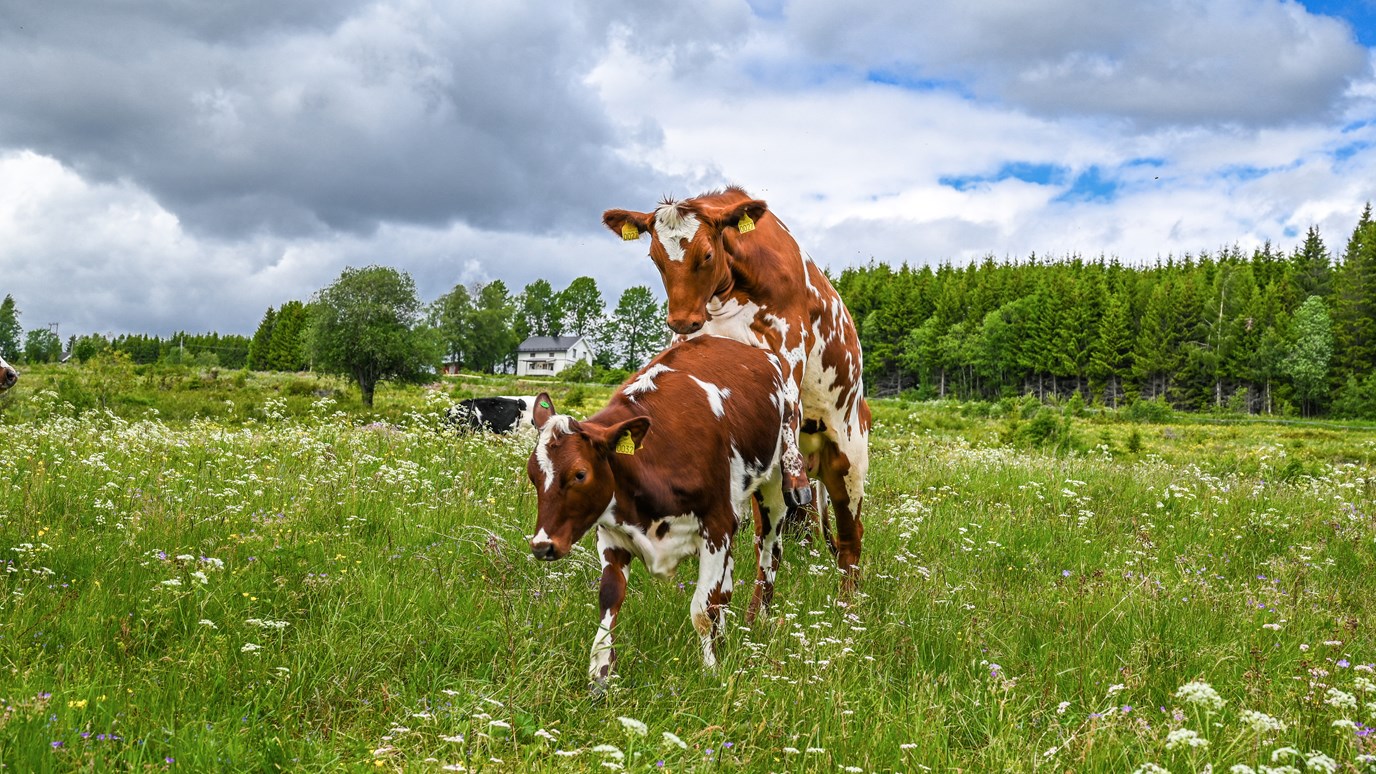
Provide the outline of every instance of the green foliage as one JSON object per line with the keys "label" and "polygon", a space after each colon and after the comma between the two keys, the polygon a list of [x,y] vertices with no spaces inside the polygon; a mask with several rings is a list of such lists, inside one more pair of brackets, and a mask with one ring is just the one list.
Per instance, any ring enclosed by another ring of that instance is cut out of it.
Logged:
{"label": "green foliage", "polygon": [[616,362],[628,370],[637,369],[669,344],[670,332],[664,322],[666,313],[661,304],[657,302],[647,286],[632,286],[623,292],[613,313],[606,326],[599,350],[615,354]]}
{"label": "green foliage", "polygon": [[61,341],[57,334],[46,328],[29,330],[25,336],[23,352],[24,362],[32,364],[57,362],[62,353],[62,346]]}
{"label": "green foliage", "polygon": [[251,341],[246,362],[246,367],[252,370],[270,370],[270,348],[274,329],[276,324],[277,312],[273,307],[269,307],[265,313]]}
{"label": "green foliage", "polygon": [[605,303],[594,278],[586,276],[580,276],[572,281],[558,296],[558,306],[563,314],[563,331],[570,335],[581,335],[594,340],[604,322],[605,312]]}
{"label": "green foliage", "polygon": [[544,279],[538,279],[526,286],[515,302],[516,310],[514,324],[517,339],[523,340],[531,336],[560,336],[563,330],[563,321],[565,312],[562,306],[562,297],[556,294],[548,281]]}
{"label": "green foliage", "polygon": [[1173,421],[1175,414],[1174,410],[1164,398],[1159,397],[1151,400],[1139,400],[1131,402],[1122,412],[1122,416],[1130,422],[1159,424]]}
{"label": "green foliage", "polygon": [[12,296],[7,294],[0,304],[0,356],[6,357],[17,360],[23,351],[21,344],[22,328],[18,320],[20,313]]}
{"label": "green foliage", "polygon": [[1326,394],[1328,386],[1329,367],[1333,352],[1333,327],[1324,300],[1318,296],[1310,296],[1296,312],[1294,322],[1294,342],[1283,364],[1283,370],[1291,379],[1297,394],[1305,404],[1306,409]]}
{"label": "green foliage", "polygon": [[522,340],[514,329],[515,307],[505,283],[499,279],[478,288],[469,329],[470,333],[466,352],[465,365],[481,372],[493,372],[497,367],[513,363],[515,356],[515,350]]}
{"label": "green foliage", "polygon": [[371,266],[361,269],[347,268],[334,283],[319,292],[312,307],[311,344],[317,369],[349,376],[359,385],[364,405],[372,407],[377,383],[385,379],[407,382],[428,378],[430,369],[438,360],[438,352],[432,351],[432,340],[421,328],[420,307],[412,277],[389,267]]}

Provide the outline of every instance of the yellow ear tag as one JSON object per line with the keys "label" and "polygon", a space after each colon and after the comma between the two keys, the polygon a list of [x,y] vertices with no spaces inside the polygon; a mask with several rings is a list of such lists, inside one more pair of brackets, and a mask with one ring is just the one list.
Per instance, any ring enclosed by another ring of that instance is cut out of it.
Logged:
{"label": "yellow ear tag", "polygon": [[640,233],[637,227],[631,223],[627,222],[624,223],[621,231],[623,240],[628,241],[634,241],[638,240]]}
{"label": "yellow ear tag", "polygon": [[620,454],[633,455],[635,452],[635,443],[631,434],[628,430],[620,438],[614,450]]}
{"label": "yellow ear tag", "polygon": [[742,234],[747,233],[754,230],[755,226],[754,222],[747,214],[743,214],[738,224],[738,232]]}

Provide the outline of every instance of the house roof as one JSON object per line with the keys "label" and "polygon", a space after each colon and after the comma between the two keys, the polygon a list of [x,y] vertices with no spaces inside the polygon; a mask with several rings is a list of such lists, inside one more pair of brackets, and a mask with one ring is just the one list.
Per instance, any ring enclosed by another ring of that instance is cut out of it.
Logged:
{"label": "house roof", "polygon": [[531,336],[518,346],[517,352],[550,351],[567,351],[584,337],[575,335],[576,336],[559,336],[555,337],[545,336]]}

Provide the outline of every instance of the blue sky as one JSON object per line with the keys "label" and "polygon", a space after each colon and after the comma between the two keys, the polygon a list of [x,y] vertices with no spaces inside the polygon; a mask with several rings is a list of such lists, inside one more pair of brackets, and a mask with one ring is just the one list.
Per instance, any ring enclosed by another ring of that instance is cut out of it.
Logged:
{"label": "blue sky", "polygon": [[593,275],[610,300],[631,284],[660,285],[642,244],[624,244],[599,225],[604,208],[652,209],[665,194],[683,197],[734,182],[767,200],[818,262],[834,270],[869,261],[922,263],[1037,255],[1108,254],[1133,263],[1229,245],[1292,247],[1312,224],[1340,249],[1366,201],[1376,200],[1376,0],[1297,4],[1275,0],[1112,2],[1090,7],[1069,0],[895,3],[874,0],[706,0],[700,4],[428,2],[424,0],[243,0],[232,13],[178,4],[74,1],[62,4],[11,4],[0,23],[0,294],[14,293],[26,327],[61,321],[63,333],[192,330],[251,332],[267,306],[308,297],[347,267],[382,262],[412,273],[426,301],[461,283],[502,279],[515,290],[540,277],[560,288],[579,274]]}

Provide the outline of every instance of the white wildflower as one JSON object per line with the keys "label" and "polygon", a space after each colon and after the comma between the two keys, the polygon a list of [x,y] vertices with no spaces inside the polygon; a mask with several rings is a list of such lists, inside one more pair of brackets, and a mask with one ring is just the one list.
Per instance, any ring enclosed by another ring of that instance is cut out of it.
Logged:
{"label": "white wildflower", "polygon": [[1144,763],[1134,770],[1133,774],[1170,774],[1168,769],[1155,763]]}
{"label": "white wildflower", "polygon": [[1256,774],[1256,771],[1251,767],[1244,764],[1235,764],[1229,768],[1229,774]]}
{"label": "white wildflower", "polygon": [[1288,758],[1300,756],[1300,752],[1295,748],[1289,746],[1278,748],[1271,753],[1271,761],[1274,763],[1279,763]]}
{"label": "white wildflower", "polygon": [[569,750],[556,750],[555,755],[563,757],[570,757],[578,755],[583,751],[580,747],[579,749]]}
{"label": "white wildflower", "polygon": [[1359,692],[1367,693],[1372,692],[1376,692],[1376,683],[1366,677],[1358,676],[1354,678],[1354,689]]}
{"label": "white wildflower", "polygon": [[624,769],[623,764],[615,761],[603,761],[600,765],[605,768],[613,770],[620,770]]}
{"label": "white wildflower", "polygon": [[1243,710],[1240,714],[1240,722],[1258,735],[1272,734],[1286,731],[1287,724],[1283,721],[1264,713],[1253,710]]}
{"label": "white wildflower", "polygon": [[849,774],[862,774],[864,770],[862,768],[853,766],[846,766],[841,769]]}
{"label": "white wildflower", "polygon": [[163,586],[176,587],[183,585],[181,580],[174,578],[175,579],[169,579],[159,583]]}
{"label": "white wildflower", "polygon": [[1054,747],[1049,748],[1042,753],[1042,757],[1049,758],[1055,755],[1058,751],[1058,747],[1052,746]]}
{"label": "white wildflower", "polygon": [[197,623],[200,625],[207,626],[213,629],[218,629],[218,626],[212,621],[208,619],[202,619]]}
{"label": "white wildflower", "polygon": [[1208,740],[1200,737],[1198,733],[1190,729],[1181,728],[1169,732],[1167,737],[1166,748],[1169,750],[1173,750],[1183,747],[1204,747],[1208,745]]}
{"label": "white wildflower", "polygon": [[199,569],[191,574],[191,577],[199,583],[203,585],[208,584],[208,578],[204,572]]}
{"label": "white wildflower", "polygon": [[1357,706],[1357,701],[1354,695],[1335,688],[1330,688],[1325,698],[1325,703],[1336,708],[1344,710],[1356,710]]}
{"label": "white wildflower", "polygon": [[1306,768],[1310,770],[1314,770],[1322,772],[1326,774],[1332,774],[1337,770],[1338,766],[1337,762],[1332,758],[1318,751],[1311,751],[1306,757]]}
{"label": "white wildflower", "polygon": [[811,754],[819,754],[827,752],[824,748],[815,747],[806,747],[806,753]]}
{"label": "white wildflower", "polygon": [[794,747],[787,746],[781,749],[785,754],[794,755],[799,754],[801,751]]}
{"label": "white wildflower", "polygon": [[665,730],[662,734],[662,740],[665,745],[670,745],[675,746],[681,749],[686,749],[687,745],[683,740],[673,733]]}
{"label": "white wildflower", "polygon": [[625,730],[644,737],[648,732],[648,726],[643,722],[633,718],[623,716],[617,718]]}
{"label": "white wildflower", "polygon": [[1125,684],[1114,684],[1109,687],[1106,695],[1110,697],[1120,692],[1125,689]]}
{"label": "white wildflower", "polygon": [[1174,696],[1190,704],[1195,704],[1203,707],[1209,711],[1216,711],[1222,708],[1226,702],[1208,683],[1200,681],[1194,681],[1181,686]]}
{"label": "white wildflower", "polygon": [[1071,704],[1071,701],[1063,701],[1058,704],[1056,711],[1058,715],[1064,714]]}
{"label": "white wildflower", "polygon": [[552,742],[556,740],[555,736],[543,728],[538,730],[534,734],[534,736],[542,738]]}
{"label": "white wildflower", "polygon": [[1262,628],[1274,631],[1278,631],[1282,629],[1282,625],[1278,623],[1267,623],[1263,624]]}
{"label": "white wildflower", "polygon": [[1343,718],[1332,722],[1331,727],[1342,730],[1346,730],[1355,732],[1359,729],[1358,724],[1351,720]]}
{"label": "white wildflower", "polygon": [[465,741],[465,737],[461,734],[460,735],[450,736],[442,736],[441,740],[448,743],[462,743]]}
{"label": "white wildflower", "polygon": [[511,728],[510,723],[506,721],[498,719],[488,721],[488,726],[492,728],[509,729]]}
{"label": "white wildflower", "polygon": [[591,751],[608,755],[617,760],[622,760],[625,756],[623,752],[614,745],[606,744],[601,744],[591,748]]}
{"label": "white wildflower", "polygon": [[241,647],[241,651],[246,653],[261,650],[261,646],[253,643],[246,643]]}

